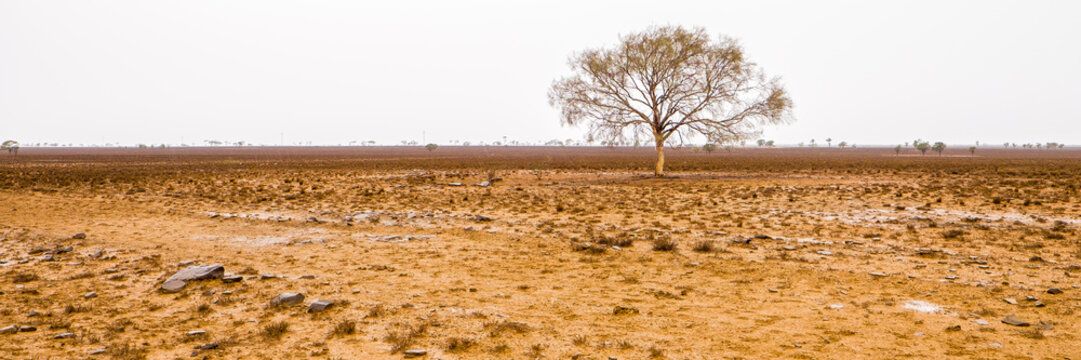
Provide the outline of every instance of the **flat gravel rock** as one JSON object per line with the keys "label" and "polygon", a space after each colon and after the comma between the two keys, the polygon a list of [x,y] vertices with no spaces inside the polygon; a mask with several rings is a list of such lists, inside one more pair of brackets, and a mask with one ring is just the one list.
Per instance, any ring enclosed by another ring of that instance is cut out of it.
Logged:
{"label": "flat gravel rock", "polygon": [[195,280],[220,279],[224,276],[224,266],[217,264],[211,265],[202,265],[190,266],[176,273],[166,280],[166,282],[174,280],[190,281]]}
{"label": "flat gravel rock", "polygon": [[303,294],[297,293],[282,293],[271,300],[270,304],[272,307],[283,306],[290,306],[302,303],[305,298]]}
{"label": "flat gravel rock", "polygon": [[1021,327],[1026,327],[1031,324],[1019,318],[1012,314],[1005,317],[1001,322],[1009,325]]}
{"label": "flat gravel rock", "polygon": [[181,280],[168,280],[160,287],[160,291],[164,293],[176,293],[182,290],[186,287],[186,282]]}
{"label": "flat gravel rock", "polygon": [[329,300],[316,300],[310,304],[308,311],[314,313],[323,311],[333,305],[333,302]]}

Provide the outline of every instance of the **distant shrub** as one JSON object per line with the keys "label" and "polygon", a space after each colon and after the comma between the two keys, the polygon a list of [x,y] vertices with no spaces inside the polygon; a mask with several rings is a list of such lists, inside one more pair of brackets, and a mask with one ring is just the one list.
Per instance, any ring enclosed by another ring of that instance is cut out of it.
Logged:
{"label": "distant shrub", "polygon": [[667,235],[663,237],[659,237],[653,240],[652,249],[656,251],[674,251],[677,246],[677,242],[669,237]]}
{"label": "distant shrub", "polygon": [[955,239],[960,237],[966,234],[964,231],[957,229],[953,229],[945,231],[942,234],[943,238],[948,239]]}

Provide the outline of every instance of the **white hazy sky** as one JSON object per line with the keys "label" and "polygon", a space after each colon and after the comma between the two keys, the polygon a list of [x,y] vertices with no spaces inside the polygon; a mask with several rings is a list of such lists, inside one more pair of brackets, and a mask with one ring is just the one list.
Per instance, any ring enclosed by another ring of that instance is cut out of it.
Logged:
{"label": "white hazy sky", "polygon": [[0,0],[0,138],[32,143],[195,143],[207,139],[278,144],[282,132],[286,143],[343,144],[356,139],[392,144],[425,136],[429,142],[518,140],[581,139],[584,130],[560,126],[556,111],[547,104],[546,92],[553,80],[569,72],[566,60],[573,51],[615,44],[619,35],[656,25],[698,26],[741,39],[750,57],[770,74],[782,77],[795,102],[796,124],[766,129],[765,137],[784,144],[830,137],[860,144],[898,144],[918,137],[950,143],[1056,141],[1081,145],[1081,1],[489,1],[176,1]]}

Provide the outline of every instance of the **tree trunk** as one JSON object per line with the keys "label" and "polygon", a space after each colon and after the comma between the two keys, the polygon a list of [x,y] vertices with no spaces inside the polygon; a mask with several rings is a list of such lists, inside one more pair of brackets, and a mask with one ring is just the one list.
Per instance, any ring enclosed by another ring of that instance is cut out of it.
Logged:
{"label": "tree trunk", "polygon": [[664,144],[663,140],[658,139],[656,142],[657,160],[655,174],[656,177],[663,177],[664,175],[663,169],[664,161]]}

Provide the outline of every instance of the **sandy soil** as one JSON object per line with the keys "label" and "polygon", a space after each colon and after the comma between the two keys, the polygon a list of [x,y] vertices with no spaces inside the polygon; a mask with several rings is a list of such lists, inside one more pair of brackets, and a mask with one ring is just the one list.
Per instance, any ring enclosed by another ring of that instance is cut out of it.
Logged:
{"label": "sandy soil", "polygon": [[[739,150],[730,154],[672,152],[673,178],[651,179],[648,151],[448,148],[431,153],[409,149],[186,150],[167,153],[23,149],[20,160],[0,164],[0,327],[28,330],[0,336],[0,359],[94,358],[207,359],[261,358],[398,359],[420,349],[428,359],[505,358],[641,359],[794,358],[993,358],[1048,359],[1081,357],[1081,237],[1081,151],[990,151],[983,157],[890,156],[893,150]],[[163,281],[186,266],[219,264],[242,281],[192,280],[178,293],[161,293]],[[271,299],[286,291],[304,294],[302,304],[271,307]],[[309,312],[309,304],[321,298],[335,303],[323,312]],[[1010,315],[1029,324],[1015,327],[1002,321]]]}

